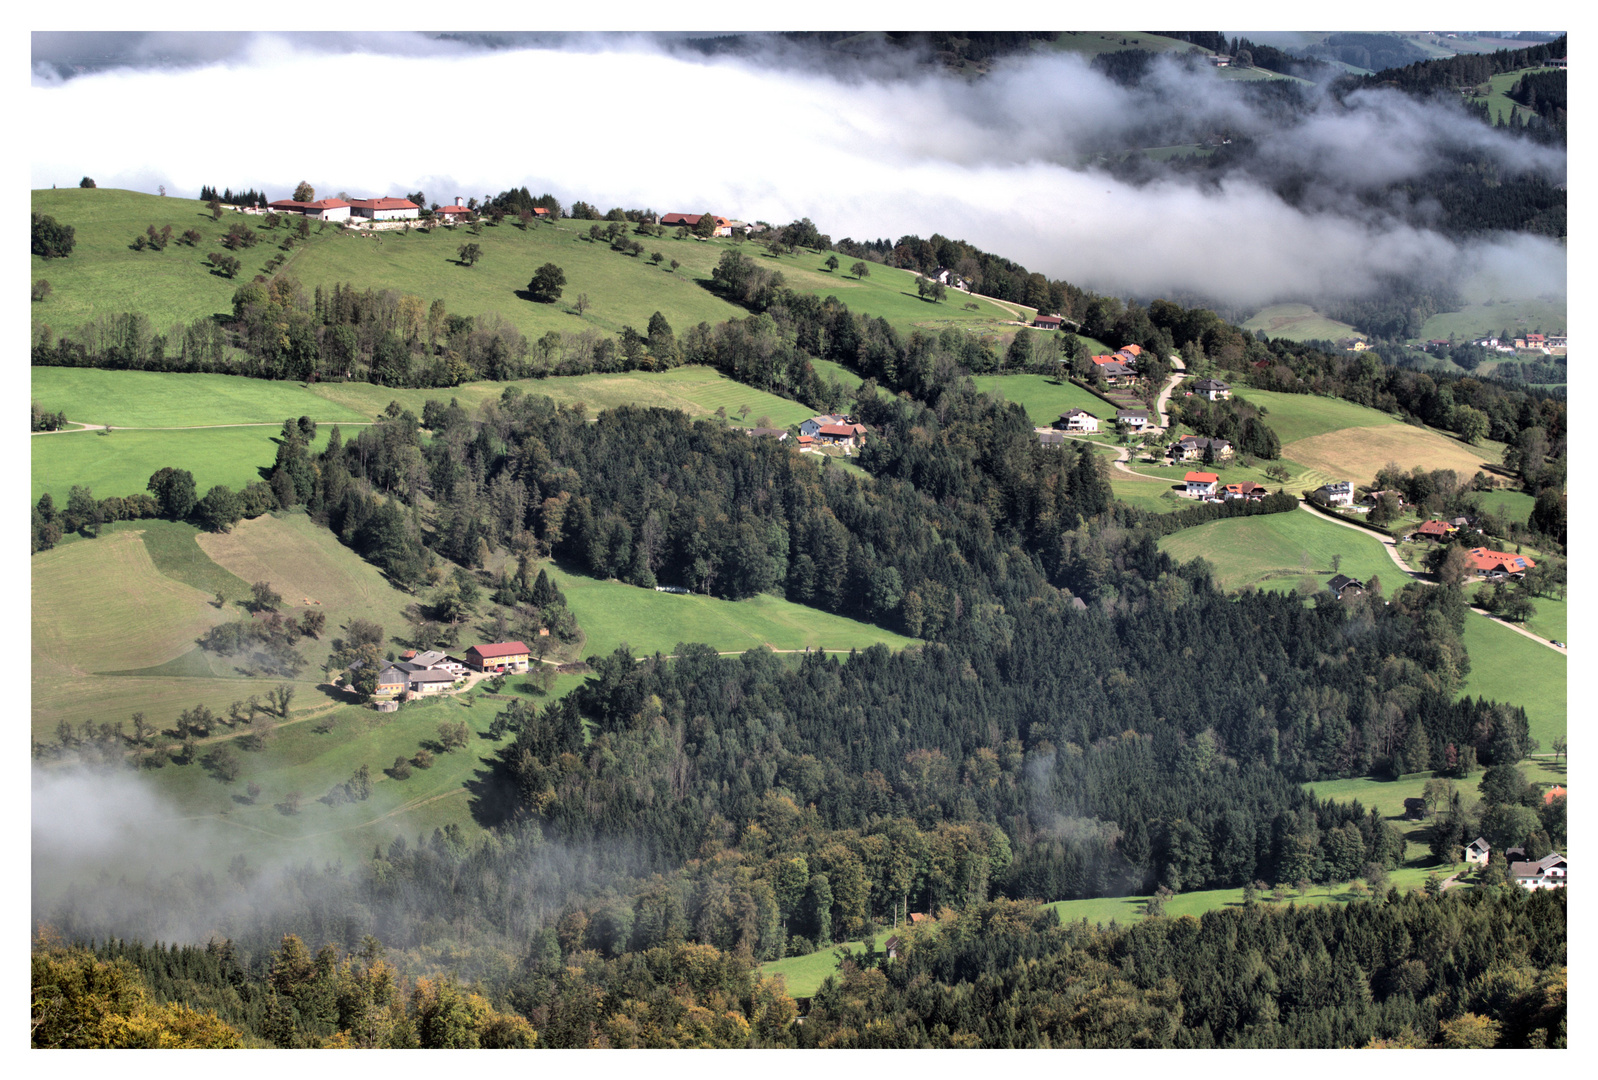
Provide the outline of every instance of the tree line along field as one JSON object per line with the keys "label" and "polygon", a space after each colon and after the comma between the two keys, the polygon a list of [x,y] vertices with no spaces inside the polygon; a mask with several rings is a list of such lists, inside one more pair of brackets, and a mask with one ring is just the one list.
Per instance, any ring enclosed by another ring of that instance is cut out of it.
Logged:
{"label": "tree line along field", "polygon": [[[847,273],[848,259],[834,272],[824,268],[825,255],[805,250],[773,257],[758,243],[676,238],[673,230],[660,237],[626,236],[645,245],[637,258],[585,238],[592,221],[566,219],[520,228],[507,222],[474,235],[463,227],[364,234],[316,225],[307,241],[294,247],[283,271],[298,278],[308,291],[341,283],[442,299],[451,314],[477,315],[496,310],[532,341],[550,330],[574,334],[593,329],[616,334],[627,324],[641,330],[657,310],[678,330],[705,320],[713,325],[748,313],[709,291],[710,273],[725,251],[737,248],[763,266],[781,270],[790,288],[838,297],[854,311],[885,318],[898,328],[960,326],[995,331],[1015,319],[1011,310],[952,290],[939,305],[918,297],[913,273],[872,263],[870,276],[860,280]],[[33,209],[76,228],[76,247],[67,259],[32,258],[32,277],[49,279],[54,290],[48,300],[33,305],[34,324],[48,323],[58,335],[96,316],[142,311],[156,330],[230,311],[234,290],[263,269],[289,232],[258,229],[262,242],[238,253],[245,267],[232,281],[212,272],[205,259],[233,223],[259,227],[264,217],[227,213],[217,222],[200,202],[105,189],[33,191]],[[172,225],[176,235],[195,227],[206,238],[193,248],[173,242],[162,252],[131,250],[132,239],[149,225]],[[550,304],[531,302],[524,293],[535,270],[548,261],[563,267],[567,280],[561,300]],[[460,264],[457,248],[468,242],[478,244],[482,258],[471,267]],[[573,303],[586,292],[592,307],[579,317]],[[649,261],[655,250],[665,257],[659,266]]]}

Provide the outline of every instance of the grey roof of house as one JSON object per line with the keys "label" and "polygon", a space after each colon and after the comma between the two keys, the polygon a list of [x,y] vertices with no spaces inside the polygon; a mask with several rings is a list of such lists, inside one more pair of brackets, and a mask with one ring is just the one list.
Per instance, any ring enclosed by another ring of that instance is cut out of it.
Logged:
{"label": "grey roof of house", "polygon": [[431,668],[413,672],[409,675],[409,681],[413,682],[422,683],[453,682],[457,676],[450,672],[443,669]]}
{"label": "grey roof of house", "polygon": [[1071,602],[1074,609],[1081,610],[1086,610],[1088,605],[1079,597],[1073,597]]}
{"label": "grey roof of house", "polygon": [[407,674],[406,670],[396,665],[386,665],[378,674],[378,683],[403,682]]}
{"label": "grey roof of house", "polygon": [[423,668],[432,667],[447,659],[447,655],[441,651],[434,650],[420,653],[412,658],[411,663]]}
{"label": "grey roof of house", "polygon": [[1140,409],[1124,410],[1118,409],[1116,413],[1117,419],[1128,419],[1136,417],[1140,417],[1146,420],[1152,420],[1151,415],[1147,409]]}
{"label": "grey roof of house", "polygon": [[1329,582],[1329,588],[1335,592],[1340,592],[1349,587],[1353,587],[1363,589],[1362,583],[1355,579],[1339,573],[1332,578]]}
{"label": "grey roof of house", "polygon": [[1486,841],[1484,837],[1479,837],[1466,847],[1475,848],[1484,851],[1490,850],[1490,844]]}
{"label": "grey roof of house", "polygon": [[1230,385],[1222,381],[1208,378],[1197,380],[1193,385],[1195,389],[1204,390],[1227,390],[1231,389]]}
{"label": "grey roof of house", "polygon": [[1037,434],[1041,445],[1060,445],[1064,443],[1065,439],[1064,435],[1058,432],[1048,431],[1037,432]]}

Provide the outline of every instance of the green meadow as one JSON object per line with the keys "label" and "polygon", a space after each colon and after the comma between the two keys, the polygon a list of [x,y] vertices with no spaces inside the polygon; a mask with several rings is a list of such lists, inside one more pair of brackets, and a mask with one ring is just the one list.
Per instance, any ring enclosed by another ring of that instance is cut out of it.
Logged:
{"label": "green meadow", "polygon": [[[49,324],[58,334],[97,316],[142,311],[157,331],[231,310],[231,299],[238,286],[260,271],[277,249],[267,242],[239,254],[245,268],[240,279],[230,280],[211,272],[205,260],[209,253],[222,250],[219,241],[235,219],[257,222],[261,219],[225,216],[217,223],[199,200],[158,196],[122,190],[73,188],[32,191],[32,209],[75,229],[75,246],[67,258],[47,260],[31,255],[31,280],[49,280],[54,291],[46,301],[32,304],[33,324]],[[192,248],[173,241],[163,252],[133,250],[130,243],[150,225],[172,225],[174,238],[192,227],[205,235],[202,243]]]}
{"label": "green meadow", "polygon": [[651,406],[680,410],[695,418],[714,416],[717,409],[725,410],[728,424],[754,427],[762,416],[779,428],[797,424],[815,414],[813,410],[797,402],[740,383],[706,366],[685,366],[661,372],[634,372],[525,379],[509,383],[480,381],[447,388],[397,389],[366,383],[318,383],[312,390],[331,402],[373,418],[395,401],[419,415],[426,400],[457,401],[470,413],[486,401],[498,401],[508,386],[514,386],[528,395],[549,397],[561,405],[584,403],[590,415],[621,405]]}
{"label": "green meadow", "polygon": [[765,594],[736,602],[707,596],[663,593],[613,581],[603,581],[570,572],[551,563],[545,565],[562,591],[586,638],[584,656],[606,655],[625,642],[636,655],[673,652],[678,643],[705,643],[722,652],[738,652],[766,646],[779,650],[823,649],[844,651],[864,648],[879,642],[897,649],[917,644],[916,640],[880,628]]}
{"label": "green meadow", "polygon": [[1332,566],[1333,555],[1341,555],[1340,572],[1363,581],[1376,575],[1395,588],[1402,575],[1388,557],[1378,539],[1360,530],[1345,528],[1307,511],[1298,511],[1213,521],[1160,538],[1159,548],[1181,562],[1201,557],[1213,566],[1218,584],[1229,590],[1251,585],[1261,588],[1282,590],[1295,588],[1300,581],[1309,579],[1322,588],[1335,572]]}
{"label": "green meadow", "polygon": [[1528,520],[1535,505],[1535,498],[1524,492],[1511,490],[1506,488],[1482,493],[1478,496],[1484,508],[1496,514],[1517,522],[1524,523]]}
{"label": "green meadow", "polygon": [[31,397],[42,409],[65,412],[70,421],[88,424],[146,428],[191,427],[243,424],[269,424],[280,426],[285,419],[307,416],[318,422],[368,421],[371,417],[331,401],[304,384],[231,375],[119,371],[83,368],[31,367]]}
{"label": "green meadow", "polygon": [[1522,77],[1529,74],[1555,71],[1555,68],[1529,68],[1493,75],[1488,80],[1488,94],[1472,98],[1473,103],[1478,104],[1485,100],[1488,104],[1494,123],[1502,122],[1507,123],[1517,109],[1525,116],[1527,111],[1510,97],[1509,93]]}
{"label": "green meadow", "polygon": [[1345,337],[1360,336],[1353,326],[1320,315],[1310,305],[1301,303],[1289,303],[1269,306],[1257,312],[1241,326],[1247,331],[1264,331],[1270,338],[1283,338],[1294,341],[1319,340],[1334,340]]}
{"label": "green meadow", "polygon": [[1307,394],[1289,394],[1242,387],[1236,394],[1264,411],[1267,424],[1274,430],[1284,447],[1291,442],[1349,428],[1399,424],[1400,420],[1392,415],[1336,398]]}
{"label": "green meadow", "polygon": [[1035,426],[1044,427],[1052,425],[1062,413],[1072,408],[1080,408],[1100,417],[1102,429],[1112,427],[1115,407],[1096,395],[1066,379],[1035,374],[976,375],[972,378],[978,390],[991,396],[1001,394],[1006,401],[1022,404]]}
{"label": "green meadow", "polygon": [[1540,742],[1543,752],[1550,752],[1552,740],[1567,735],[1566,656],[1487,618],[1471,615],[1466,620],[1464,640],[1472,666],[1460,694],[1509,702],[1525,707],[1530,724],[1530,734]]}
{"label": "green meadow", "polygon": [[[765,977],[783,977],[788,995],[795,997],[812,997],[827,978],[837,974],[840,949],[854,955],[863,951],[865,942],[857,940],[835,944],[805,955],[789,957],[761,964],[758,970]],[[893,929],[879,932],[874,939],[875,950],[881,953],[888,938],[894,935]]]}
{"label": "green meadow", "polygon": [[[253,481],[265,479],[261,470],[270,471],[276,457],[281,420],[276,425],[160,431],[152,430],[117,430],[107,434],[91,431],[34,436],[31,441],[32,501],[48,491],[58,506],[64,506],[72,485],[87,486],[97,498],[124,496],[145,491],[151,475],[165,466],[185,468],[193,474],[199,495],[218,483],[238,491]],[[316,450],[324,446],[331,428],[323,425],[312,444]]]}

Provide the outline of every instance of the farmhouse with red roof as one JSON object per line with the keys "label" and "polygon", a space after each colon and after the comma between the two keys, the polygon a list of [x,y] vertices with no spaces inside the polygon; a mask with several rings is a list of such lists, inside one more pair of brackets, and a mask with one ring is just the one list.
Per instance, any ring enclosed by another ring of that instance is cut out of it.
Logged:
{"label": "farmhouse with red roof", "polygon": [[406,219],[419,217],[420,207],[405,198],[384,197],[380,198],[351,200],[349,205],[354,216],[377,221]]}
{"label": "farmhouse with red roof", "polygon": [[[704,215],[700,214],[667,213],[661,217],[660,224],[664,227],[675,227],[682,226],[692,229],[697,227]],[[723,237],[731,235],[731,227],[730,220],[716,215],[712,215],[716,223],[715,228],[712,232],[713,236]]]}
{"label": "farmhouse with red roof", "polygon": [[1523,573],[1536,565],[1529,557],[1490,550],[1483,547],[1471,548],[1469,554],[1473,566],[1479,574],[1484,576],[1493,572],[1510,573]]}
{"label": "farmhouse with red roof", "polygon": [[268,209],[278,213],[294,213],[327,221],[344,221],[349,219],[351,212],[351,204],[337,198],[328,198],[311,202],[291,200],[279,200],[268,204]]}
{"label": "farmhouse with red roof", "polygon": [[1188,472],[1184,478],[1186,485],[1186,494],[1193,496],[1207,496],[1215,494],[1219,475],[1205,472]]}
{"label": "farmhouse with red roof", "polygon": [[466,652],[466,662],[478,671],[526,671],[530,661],[530,651],[527,645],[518,641],[471,646]]}

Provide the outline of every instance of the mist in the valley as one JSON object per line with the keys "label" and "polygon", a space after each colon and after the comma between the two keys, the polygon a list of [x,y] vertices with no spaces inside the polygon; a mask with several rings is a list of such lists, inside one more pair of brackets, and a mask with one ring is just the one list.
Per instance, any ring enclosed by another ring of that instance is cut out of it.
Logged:
{"label": "mist in the valley", "polygon": [[[675,39],[612,35],[446,37],[403,34],[35,35],[30,111],[38,124],[75,137],[36,141],[33,186],[68,185],[89,174],[101,185],[194,196],[202,185],[256,187],[282,198],[303,178],[321,194],[388,195],[423,189],[431,200],[487,196],[520,184],[571,202],[724,215],[779,224],[808,216],[835,239],[944,234],[1096,291],[1149,296],[1171,291],[1243,306],[1290,298],[1358,296],[1393,278],[1427,281],[1491,266],[1527,296],[1564,289],[1564,247],[1544,237],[1454,239],[1426,226],[1426,206],[1372,206],[1358,195],[1423,175],[1452,151],[1488,154],[1506,171],[1535,170],[1562,182],[1564,153],[1514,140],[1453,108],[1382,90],[1361,91],[1282,119],[1209,71],[1162,59],[1135,88],[1114,83],[1072,53],[1008,59],[980,80],[957,78],[902,51],[835,53],[765,37],[732,53],[706,55]],[[1108,161],[1163,131],[1251,139],[1256,151],[1244,169],[1134,181]],[[1301,182],[1292,206],[1271,188],[1285,174]]]}
{"label": "mist in the valley", "polygon": [[[420,834],[401,809],[409,795],[378,782],[369,801],[324,808],[309,792],[299,813],[316,821],[303,835],[289,822],[274,832],[272,819],[244,813],[236,821],[179,804],[146,775],[102,767],[59,766],[32,770],[32,919],[74,940],[128,939],[199,944],[226,937],[254,949],[273,947],[284,933],[296,933],[314,946],[330,940],[351,949],[369,932],[392,948],[424,950],[414,957],[426,965],[426,951],[443,940],[519,950],[541,926],[551,924],[570,899],[642,871],[641,853],[615,841],[571,845],[545,840],[535,827],[512,827],[484,848],[480,841],[448,842]],[[353,829],[374,847],[357,851],[336,841],[341,831]],[[457,954],[450,964],[472,969],[475,954]]]}

